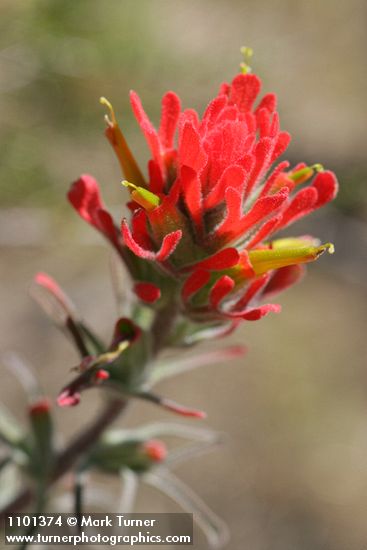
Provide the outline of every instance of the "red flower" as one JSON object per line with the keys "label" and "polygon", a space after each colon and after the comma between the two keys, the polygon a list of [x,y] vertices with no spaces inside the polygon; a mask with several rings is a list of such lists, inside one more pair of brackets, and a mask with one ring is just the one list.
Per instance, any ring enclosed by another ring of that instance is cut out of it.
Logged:
{"label": "red flower", "polygon": [[135,287],[136,294],[146,302],[154,303],[166,291],[157,284],[157,277],[149,274],[162,272],[180,285],[181,309],[193,319],[199,321],[228,321],[237,324],[240,319],[257,320],[271,311],[278,312],[281,306],[272,304],[260,305],[263,299],[286,288],[298,280],[302,273],[300,264],[312,261],[326,250],[333,252],[332,244],[320,245],[314,238],[306,237],[271,241],[274,234],[333,199],[337,191],[337,182],[334,174],[318,165],[309,167],[301,163],[291,170],[287,161],[274,164],[287,148],[290,138],[288,132],[281,131],[274,93],[257,100],[261,86],[259,78],[252,74],[238,74],[230,84],[222,84],[218,94],[209,104],[202,118],[192,109],[181,111],[180,100],[173,92],[168,92],[162,99],[162,113],[159,129],[155,129],[144,111],[140,99],[134,91],[130,95],[133,110],[152,154],[148,164],[149,178],[146,182],[119,128],[111,104],[103,99],[111,112],[106,134],[118,157],[124,174],[130,181],[125,183],[131,191],[132,222],[122,221],[123,244],[119,241],[114,224],[101,203],[94,181],[85,177],[75,184],[69,198],[83,218],[105,234],[114,246],[125,247],[150,264],[145,280],[139,280]]}

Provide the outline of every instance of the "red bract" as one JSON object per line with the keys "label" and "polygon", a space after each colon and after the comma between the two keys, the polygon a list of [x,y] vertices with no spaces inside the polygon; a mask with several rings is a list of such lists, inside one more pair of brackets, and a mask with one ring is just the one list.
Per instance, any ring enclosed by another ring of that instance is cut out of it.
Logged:
{"label": "red bract", "polygon": [[70,202],[82,218],[98,230],[115,246],[119,247],[120,236],[111,216],[106,210],[103,204],[97,181],[91,176],[87,174],[83,174],[72,186],[68,194],[68,198]]}
{"label": "red bract", "polygon": [[134,289],[135,294],[143,301],[149,303],[153,303],[160,299],[161,293],[160,288],[152,283],[147,283],[139,282],[135,284]]}
{"label": "red bract", "polygon": [[308,166],[302,163],[290,170],[286,160],[274,165],[287,148],[290,140],[289,134],[281,130],[274,94],[268,94],[258,101],[261,85],[260,79],[254,74],[238,74],[230,84],[224,83],[201,117],[192,109],[181,111],[181,101],[172,91],[163,96],[161,120],[158,131],[153,127],[135,91],[130,94],[132,108],[152,154],[148,164],[148,183],[144,178],[119,128],[111,105],[103,99],[111,111],[106,134],[117,155],[124,174],[131,181],[123,183],[130,187],[132,219],[122,221],[122,245],[118,239],[114,223],[102,205],[94,180],[84,176],[74,186],[69,198],[83,218],[105,234],[115,246],[124,246],[152,266],[145,273],[144,281],[135,285],[136,296],[152,305],[160,296],[165,297],[165,288],[157,286],[155,271],[170,277],[179,285],[182,312],[197,321],[227,321],[237,324],[239,319],[256,320],[271,312],[279,311],[279,306],[271,304],[261,305],[263,299],[293,284],[302,273],[298,265],[314,260],[325,250],[332,252],[332,245],[321,245],[313,238],[271,240],[274,234],[333,199],[337,191],[337,182],[334,174],[318,165]]}

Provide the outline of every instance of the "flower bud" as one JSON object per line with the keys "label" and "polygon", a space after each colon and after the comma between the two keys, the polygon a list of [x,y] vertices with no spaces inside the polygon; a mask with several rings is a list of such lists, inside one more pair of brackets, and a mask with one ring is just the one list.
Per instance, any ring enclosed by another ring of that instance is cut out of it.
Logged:
{"label": "flower bud", "polygon": [[51,408],[51,403],[49,399],[47,398],[40,398],[40,399],[31,404],[29,408],[29,415],[33,417],[33,416],[37,416],[41,415],[48,414]]}
{"label": "flower bud", "polygon": [[147,441],[143,445],[143,449],[148,458],[154,462],[160,462],[164,461],[167,455],[167,449],[165,444],[161,441],[152,439]]}

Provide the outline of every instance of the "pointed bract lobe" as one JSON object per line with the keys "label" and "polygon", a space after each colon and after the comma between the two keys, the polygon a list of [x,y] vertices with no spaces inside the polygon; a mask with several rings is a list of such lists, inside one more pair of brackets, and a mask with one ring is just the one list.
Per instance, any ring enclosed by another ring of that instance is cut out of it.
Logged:
{"label": "pointed bract lobe", "polygon": [[112,218],[105,208],[101,197],[98,183],[93,177],[87,174],[82,174],[80,178],[73,183],[68,193],[68,199],[75,209],[84,220],[98,230],[115,245],[119,243],[118,232]]}

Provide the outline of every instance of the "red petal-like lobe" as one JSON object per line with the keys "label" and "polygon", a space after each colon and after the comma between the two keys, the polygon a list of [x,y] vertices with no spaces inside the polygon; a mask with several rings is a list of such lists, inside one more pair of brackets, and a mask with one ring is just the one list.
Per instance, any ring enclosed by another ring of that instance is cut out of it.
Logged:
{"label": "red petal-like lobe", "polygon": [[178,153],[178,161],[180,166],[187,166],[199,173],[206,164],[207,158],[206,154],[202,147],[199,135],[191,122],[186,122],[183,127],[180,135]]}
{"label": "red petal-like lobe", "polygon": [[177,230],[170,233],[165,236],[162,243],[161,247],[156,254],[156,260],[162,262],[166,260],[175,250],[182,236],[182,230]]}
{"label": "red petal-like lobe", "polygon": [[153,157],[160,166],[162,162],[161,155],[162,152],[159,138],[157,133],[154,127],[143,109],[141,101],[138,95],[134,91],[130,91],[130,100],[134,114],[139,124],[147,142],[150,149]]}
{"label": "red petal-like lobe", "polygon": [[230,86],[228,83],[224,82],[220,85],[218,93],[219,95],[223,95],[228,96],[230,92]]}
{"label": "red petal-like lobe", "polygon": [[102,201],[98,184],[96,180],[91,176],[87,174],[82,174],[78,180],[73,183],[68,193],[68,199],[75,209],[83,219],[100,231],[109,239],[116,244],[118,240],[117,233],[114,223],[111,216],[105,209]]}
{"label": "red petal-like lobe", "polygon": [[157,253],[157,260],[160,262],[164,262],[175,250],[182,237],[182,232],[179,228],[177,231],[173,231],[164,237],[161,247]]}
{"label": "red petal-like lobe", "polygon": [[261,100],[258,106],[255,111],[256,115],[261,109],[265,108],[270,112],[274,112],[276,108],[277,99],[275,94],[271,93],[267,93]]}
{"label": "red petal-like lobe", "polygon": [[161,120],[158,134],[162,144],[167,150],[173,147],[174,134],[177,126],[181,108],[181,103],[179,97],[174,92],[170,91],[165,94],[162,99],[162,109]]}
{"label": "red petal-like lobe", "polygon": [[325,171],[317,174],[313,182],[312,187],[316,187],[318,194],[318,198],[314,207],[318,208],[322,206],[328,202],[334,199],[338,191],[338,183],[336,177],[334,173],[330,171]]}
{"label": "red petal-like lobe", "polygon": [[271,189],[276,179],[279,175],[282,172],[286,170],[289,166],[290,165],[288,161],[282,161],[274,168],[272,172],[267,179],[263,188],[261,192],[260,196],[264,196],[268,194],[268,193]]}
{"label": "red petal-like lobe", "polygon": [[269,133],[271,137],[274,137],[278,135],[280,128],[279,114],[278,113],[274,113],[272,119]]}
{"label": "red petal-like lobe", "polygon": [[242,216],[242,196],[234,190],[230,188],[226,192],[226,204],[227,210],[224,222],[217,228],[216,233],[217,238],[225,237],[226,243],[238,237],[255,226],[265,218],[273,213],[284,203],[288,195],[288,190],[284,189],[273,195],[259,198],[248,213]]}
{"label": "red petal-like lobe", "polygon": [[231,316],[240,317],[245,320],[251,321],[255,321],[260,319],[265,316],[270,312],[279,313],[281,310],[281,306],[277,304],[266,304],[259,307],[251,309],[245,312],[236,314],[231,314]]}
{"label": "red petal-like lobe", "polygon": [[283,291],[297,282],[301,279],[305,271],[304,265],[296,264],[281,268],[276,270],[271,277],[269,282],[264,290],[263,295],[267,297],[271,295],[274,295],[282,291]]}
{"label": "red petal-like lobe", "polygon": [[84,220],[91,224],[96,226],[96,212],[99,210],[104,208],[101,197],[98,182],[90,175],[86,174],[82,174],[78,180],[73,183],[68,193],[68,198],[70,202]]}
{"label": "red petal-like lobe", "polygon": [[317,203],[318,195],[317,189],[312,186],[303,189],[297,193],[288,207],[283,214],[282,219],[279,226],[283,227],[297,220],[301,217],[309,213],[315,209],[315,204]]}
{"label": "red petal-like lobe", "polygon": [[260,91],[261,85],[260,79],[255,74],[239,74],[232,81],[230,93],[230,101],[238,106],[241,112],[250,111]]}
{"label": "red petal-like lobe", "polygon": [[225,275],[218,279],[213,286],[210,292],[209,300],[212,308],[217,310],[221,302],[233,289],[235,285],[234,280],[230,277]]}
{"label": "red petal-like lobe", "polygon": [[240,254],[240,259],[239,266],[241,269],[241,273],[243,277],[243,278],[252,279],[256,275],[250,260],[248,251],[245,248]]}
{"label": "red petal-like lobe", "polygon": [[217,118],[216,124],[218,124],[218,125],[227,121],[236,121],[241,120],[240,114],[238,108],[234,105],[224,107]]}
{"label": "red petal-like lobe", "polygon": [[199,128],[200,122],[198,113],[193,109],[188,108],[190,109],[185,109],[181,114],[179,120],[179,134],[181,135],[183,127],[184,127],[186,123],[187,123],[191,124],[197,131]]}
{"label": "red petal-like lobe", "polygon": [[278,157],[284,153],[288,146],[291,140],[291,135],[287,132],[280,132],[277,139],[277,142],[274,148],[271,160],[271,162],[274,162]]}
{"label": "red petal-like lobe", "polygon": [[71,393],[67,390],[65,390],[59,395],[57,399],[57,403],[60,407],[64,407],[75,406],[79,404],[80,400],[80,394],[78,393]]}
{"label": "red petal-like lobe", "polygon": [[159,251],[156,252],[142,248],[133,237],[130,231],[127,221],[123,219],[121,229],[125,244],[139,257],[149,260],[164,261],[173,253],[179,242],[182,236],[181,230],[174,231],[165,236]]}
{"label": "red petal-like lobe", "polygon": [[216,238],[226,237],[226,242],[234,239],[241,232],[240,221],[242,214],[242,195],[237,190],[230,187],[225,192],[226,213],[223,221],[216,230],[215,233]]}
{"label": "red petal-like lobe", "polygon": [[260,138],[264,137],[269,136],[271,127],[271,113],[266,109],[262,109],[258,112],[257,117],[257,125],[259,130]]}
{"label": "red petal-like lobe", "polygon": [[206,413],[202,411],[188,408],[184,406],[178,404],[171,400],[165,399],[167,398],[162,398],[160,405],[164,408],[170,411],[182,416],[196,418],[201,419],[206,418]]}
{"label": "red petal-like lobe", "polygon": [[149,181],[149,190],[155,194],[159,194],[163,193],[164,187],[165,182],[163,176],[162,171],[159,165],[156,161],[151,159],[148,163]]}
{"label": "red petal-like lobe", "polygon": [[246,147],[247,134],[247,125],[245,121],[227,121],[220,124],[216,124],[212,131],[206,137],[203,144],[209,157],[207,180],[205,190],[206,195],[211,188],[215,186],[227,167],[234,164],[238,164],[240,160],[248,150]]}
{"label": "red petal-like lobe", "polygon": [[74,306],[55,280],[47,274],[42,272],[40,272],[35,275],[34,281],[53,295],[66,311],[74,313]]}
{"label": "red petal-like lobe", "polygon": [[242,298],[234,305],[234,310],[243,310],[259,293],[267,283],[270,278],[270,274],[266,273],[253,281],[249,286],[246,291]]}
{"label": "red petal-like lobe", "polygon": [[221,95],[213,99],[208,105],[206,109],[202,118],[202,129],[206,131],[214,125],[223,109],[227,105],[228,101],[227,96]]}
{"label": "red petal-like lobe", "polygon": [[154,248],[152,240],[148,232],[147,225],[147,216],[146,211],[141,208],[139,208],[134,211],[131,222],[132,232],[133,237],[136,242],[143,248],[149,250]]}
{"label": "red petal-like lobe", "polygon": [[[248,133],[252,135],[254,139],[254,141],[249,141],[248,143],[248,147],[256,141],[256,129],[257,131],[256,119],[255,115],[251,111],[249,111],[243,114],[244,118],[244,119],[247,125]],[[250,137],[249,135],[247,139]]]}
{"label": "red petal-like lobe", "polygon": [[268,137],[265,137],[260,139],[256,146],[255,151],[255,164],[248,182],[246,190],[246,197],[248,197],[252,190],[264,174],[270,165],[271,161],[271,158],[274,146],[274,140]]}
{"label": "red petal-like lobe", "polygon": [[245,231],[254,226],[267,216],[273,213],[284,203],[288,196],[288,189],[282,189],[277,193],[273,195],[259,198],[254,204],[248,213],[242,218],[241,223],[241,230]]}
{"label": "red petal-like lobe", "polygon": [[181,188],[184,199],[192,220],[199,230],[202,228],[202,201],[201,182],[196,172],[187,166],[183,166],[180,172]]}
{"label": "red petal-like lobe", "polygon": [[239,192],[243,192],[244,185],[245,183],[246,173],[243,167],[238,165],[233,165],[226,168],[217,184],[204,199],[204,203],[205,209],[209,209],[214,207],[224,201],[225,197],[225,192],[228,187],[236,188]]}
{"label": "red petal-like lobe", "polygon": [[161,291],[159,287],[152,283],[148,282],[137,282],[134,286],[134,291],[137,296],[143,301],[149,303],[155,303],[161,296]]}
{"label": "red petal-like lobe", "polygon": [[[246,175],[246,181],[248,178],[249,174],[251,174],[255,164],[255,155],[251,153],[246,153],[240,160],[239,158],[238,164],[242,166],[244,168]],[[246,145],[245,143],[245,149],[252,149],[253,144],[252,144],[247,147],[247,143]],[[246,143],[248,142],[248,139],[246,139]]]}
{"label": "red petal-like lobe", "polygon": [[229,268],[235,266],[238,262],[240,258],[239,252],[234,248],[227,248],[221,250],[212,256],[193,265],[186,268],[187,270],[198,269],[203,269],[211,271],[218,271]]}
{"label": "red petal-like lobe", "polygon": [[181,293],[183,300],[186,301],[208,283],[210,279],[210,272],[200,269],[193,272],[186,280],[183,286]]}
{"label": "red petal-like lobe", "polygon": [[96,222],[97,220],[99,230],[108,238],[114,243],[118,246],[118,234],[116,229],[115,224],[110,214],[105,210],[100,210],[96,212]]}
{"label": "red petal-like lobe", "polygon": [[281,215],[272,218],[263,224],[255,234],[251,237],[250,241],[246,244],[246,248],[249,250],[257,245],[266,239],[269,235],[273,233],[282,219]]}

